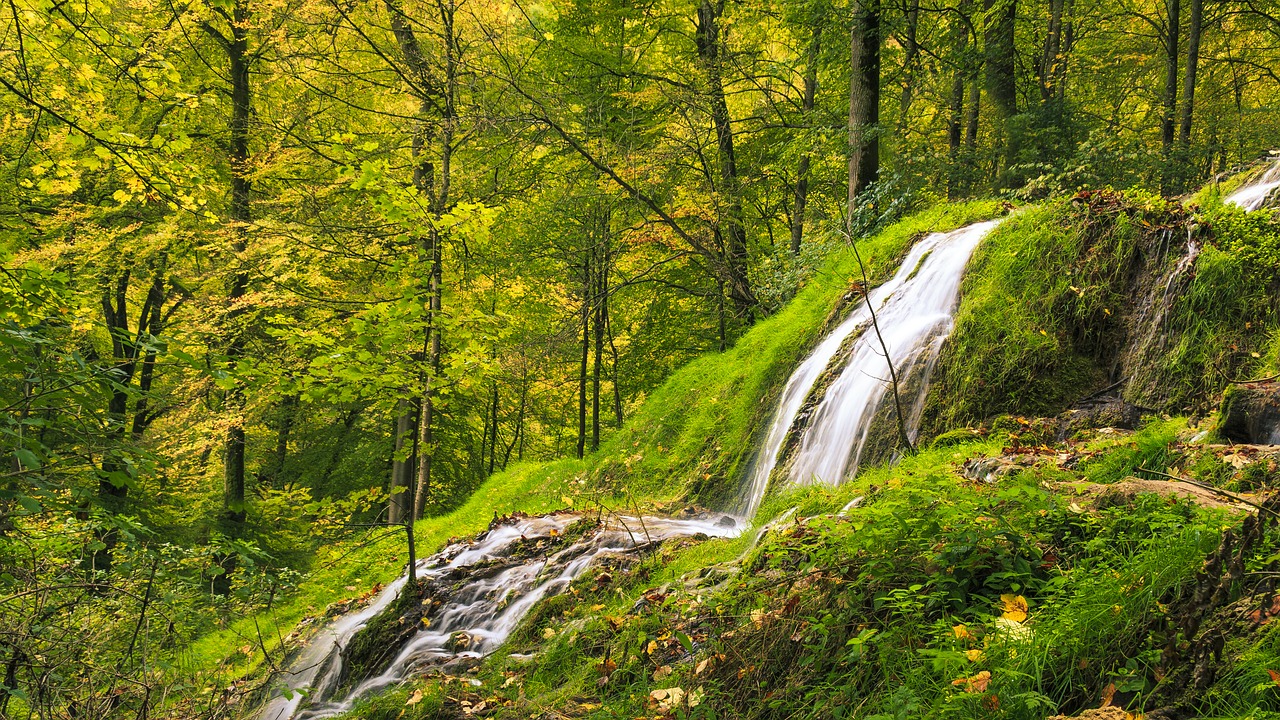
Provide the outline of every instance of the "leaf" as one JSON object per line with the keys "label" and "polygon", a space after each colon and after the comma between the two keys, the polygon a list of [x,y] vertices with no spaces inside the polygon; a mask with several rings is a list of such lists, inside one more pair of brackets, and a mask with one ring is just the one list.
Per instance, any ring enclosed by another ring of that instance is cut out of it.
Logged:
{"label": "leaf", "polygon": [[1019,595],[1003,594],[1000,597],[1003,608],[1002,618],[1018,623],[1025,621],[1028,615],[1028,606],[1026,598]]}
{"label": "leaf", "polygon": [[952,681],[952,686],[963,686],[966,693],[981,693],[986,691],[991,679],[991,673],[984,670],[972,676],[959,678]]}
{"label": "leaf", "polygon": [[566,495],[562,495],[560,499],[566,506],[570,507],[574,507],[574,500]]}
{"label": "leaf", "polygon": [[1112,703],[1117,689],[1115,683],[1110,683],[1102,690],[1101,697],[1101,702],[1100,707],[1109,707]]}
{"label": "leaf", "polygon": [[676,631],[674,635],[686,652],[692,654],[694,651],[693,643],[689,636],[682,632]]}
{"label": "leaf", "polygon": [[421,689],[416,689],[412,694],[406,702],[405,705],[410,707],[419,703],[423,700],[423,694]]}
{"label": "leaf", "polygon": [[1266,669],[1273,683],[1280,687],[1280,672],[1270,669]]}
{"label": "leaf", "polygon": [[553,628],[547,627],[542,632],[542,637],[545,639],[550,639],[555,638],[556,632]]}
{"label": "leaf", "polygon": [[664,665],[657,668],[654,672],[652,677],[655,682],[660,681],[672,675],[673,671],[669,665]]}

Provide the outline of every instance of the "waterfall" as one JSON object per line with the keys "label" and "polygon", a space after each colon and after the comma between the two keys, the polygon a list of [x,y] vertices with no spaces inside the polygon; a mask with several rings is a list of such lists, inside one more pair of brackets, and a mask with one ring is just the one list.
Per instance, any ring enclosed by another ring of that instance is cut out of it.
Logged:
{"label": "waterfall", "polygon": [[[573,513],[559,513],[496,525],[473,542],[456,543],[417,564],[417,575],[434,590],[428,624],[416,631],[381,674],[364,680],[342,696],[338,696],[348,644],[368,622],[392,605],[407,581],[407,574],[386,587],[367,608],[340,618],[321,630],[282,676],[287,692],[271,699],[257,715],[258,720],[317,720],[337,716],[351,709],[358,700],[399,683],[414,673],[458,659],[483,657],[500,647],[528,613],[541,599],[561,592],[596,560],[612,553],[627,553],[667,539],[698,535],[731,537],[741,533],[741,524],[727,514],[690,519],[610,516],[575,540],[553,541],[585,516]],[[475,566],[475,572],[462,583],[451,582]],[[531,543],[538,552],[528,552]]]}
{"label": "waterfall", "polygon": [[1247,211],[1255,211],[1263,207],[1276,189],[1280,186],[1280,160],[1277,160],[1264,174],[1252,182],[1240,188],[1226,198],[1225,202],[1237,205]]}
{"label": "waterfall", "polygon": [[[838,373],[810,414],[786,478],[792,485],[817,481],[837,483],[856,471],[873,418],[889,389],[889,371],[879,339],[870,328],[870,311],[864,302],[818,345],[789,378],[754,466],[748,490],[740,506],[745,517],[752,517],[767,489],[782,450],[817,380],[826,373]],[[994,220],[973,224],[951,232],[933,234],[916,243],[893,277],[868,295],[885,344],[899,374],[899,387],[917,389],[902,399],[910,433],[916,431],[931,372],[942,344],[951,331],[960,282],[968,261],[981,239],[999,222]]]}

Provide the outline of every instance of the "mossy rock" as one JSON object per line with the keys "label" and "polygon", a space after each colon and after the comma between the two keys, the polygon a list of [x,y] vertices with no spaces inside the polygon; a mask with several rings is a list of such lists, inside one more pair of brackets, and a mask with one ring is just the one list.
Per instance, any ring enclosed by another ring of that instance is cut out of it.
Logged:
{"label": "mossy rock", "polygon": [[1221,420],[1218,426],[1218,432],[1225,441],[1248,444],[1280,444],[1280,382],[1271,381],[1234,385],[1230,386],[1225,393],[1221,409]]}
{"label": "mossy rock", "polygon": [[965,427],[953,430],[943,433],[934,438],[930,444],[930,448],[942,448],[955,447],[986,438],[986,433],[978,429]]}

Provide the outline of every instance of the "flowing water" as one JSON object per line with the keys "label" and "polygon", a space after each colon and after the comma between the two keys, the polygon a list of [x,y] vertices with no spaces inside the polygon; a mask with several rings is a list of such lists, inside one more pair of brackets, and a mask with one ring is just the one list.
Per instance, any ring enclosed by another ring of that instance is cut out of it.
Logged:
{"label": "flowing water", "polygon": [[[473,542],[457,543],[418,563],[417,576],[428,584],[439,580],[438,606],[429,615],[430,624],[415,633],[381,674],[364,680],[339,698],[336,692],[343,681],[344,652],[352,639],[373,618],[392,604],[408,580],[405,575],[381,591],[368,607],[339,619],[318,632],[280,680],[290,692],[271,699],[257,717],[261,720],[316,720],[333,717],[350,709],[360,699],[397,684],[414,672],[463,658],[480,658],[498,648],[539,600],[561,592],[597,559],[611,554],[626,553],[666,539],[699,535],[730,537],[741,533],[742,525],[732,516],[720,515],[691,519],[656,517],[604,517],[602,526],[573,541],[551,542],[584,516],[568,512],[545,516],[524,518],[494,527]],[[478,564],[484,567],[462,583],[452,584],[448,581]]]}
{"label": "flowing water", "polygon": [[[320,628],[279,679],[288,692],[277,693],[257,715],[258,720],[317,720],[342,714],[360,699],[401,682],[415,672],[465,658],[480,658],[498,648],[539,600],[564,591],[575,578],[603,556],[630,552],[666,539],[699,535],[729,537],[738,535],[756,512],[793,427],[808,401],[809,409],[786,474],[788,484],[837,483],[856,472],[871,426],[889,391],[886,348],[908,396],[901,398],[910,434],[915,434],[932,371],[941,347],[953,328],[953,314],[964,269],[981,239],[998,223],[994,220],[927,237],[914,245],[894,277],[870,293],[880,332],[872,331],[868,303],[862,303],[820,343],[789,377],[736,514],[693,519],[613,517],[575,541],[553,541],[584,516],[570,513],[524,518],[495,526],[472,542],[456,543],[417,564],[417,576],[437,590],[429,624],[415,633],[382,672],[340,695],[348,645],[370,621],[393,605],[408,582],[405,575],[381,590],[368,605]],[[1279,161],[1262,176],[1226,199],[1250,211],[1262,207],[1280,184]],[[1193,264],[1199,247],[1189,241],[1187,255],[1175,267],[1164,285],[1166,292]],[[820,399],[809,399],[815,385],[822,377],[833,378]],[[546,545],[542,554],[528,552],[530,543]]]}
{"label": "flowing water", "polygon": [[1225,202],[1235,204],[1248,211],[1255,211],[1263,207],[1272,195],[1280,186],[1280,160],[1277,160],[1260,178],[1239,189],[1227,198]]}
{"label": "flowing water", "polygon": [[[856,470],[872,419],[889,389],[889,369],[879,337],[869,328],[871,317],[866,302],[830,333],[790,376],[755,464],[749,488],[741,506],[745,517],[751,517],[761,501],[788,436],[815,383],[825,372],[839,373],[811,414],[788,474],[790,483],[801,484],[817,481],[837,483]],[[982,238],[999,222],[994,220],[970,225],[948,233],[934,233],[914,245],[894,277],[868,294],[884,342],[899,374],[899,386],[919,388],[913,396],[902,398],[910,432],[915,433],[932,369],[942,343],[950,332],[960,283],[966,264]],[[855,332],[862,332],[844,352],[840,350]],[[840,354],[844,369],[829,367]],[[907,382],[914,372],[916,382]]]}

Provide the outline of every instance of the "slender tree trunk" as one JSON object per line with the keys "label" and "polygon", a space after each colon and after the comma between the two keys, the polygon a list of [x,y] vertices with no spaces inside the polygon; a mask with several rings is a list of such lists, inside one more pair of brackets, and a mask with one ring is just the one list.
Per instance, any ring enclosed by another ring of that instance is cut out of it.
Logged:
{"label": "slender tree trunk", "polygon": [[1058,61],[1053,65],[1053,85],[1055,89],[1056,101],[1061,108],[1064,104],[1065,100],[1068,59],[1072,53],[1074,42],[1074,24],[1073,20],[1074,6],[1074,0],[1065,0],[1061,37],[1062,37]]}
{"label": "slender tree trunk", "polygon": [[[241,304],[249,286],[244,255],[247,248],[247,229],[252,220],[250,203],[251,183],[249,175],[249,125],[251,113],[250,57],[248,50],[248,31],[249,9],[247,0],[235,0],[230,38],[226,45],[232,89],[232,113],[228,145],[231,174],[230,216],[234,235],[233,248],[238,266],[233,276],[228,296],[228,322],[231,339],[227,352],[228,365],[233,367],[243,356],[246,339],[244,328],[236,327],[236,321],[245,312]],[[234,539],[242,536],[246,513],[245,470],[244,389],[238,386],[227,392],[225,403],[229,418],[224,451],[224,491],[222,516],[225,534]],[[230,576],[234,571],[237,559],[232,553],[220,558],[222,572],[213,578],[212,589],[217,594],[226,594],[230,589]]]}
{"label": "slender tree trunk", "polygon": [[965,99],[967,86],[974,72],[972,67],[975,63],[970,48],[970,39],[972,32],[972,26],[970,18],[971,0],[962,0],[957,11],[960,20],[956,24],[952,39],[953,51],[956,59],[949,102],[948,137],[949,158],[951,165],[948,181],[948,199],[955,199],[961,196],[963,175],[960,154],[965,136]]}
{"label": "slender tree trunk", "polygon": [[905,32],[903,42],[903,67],[904,83],[900,101],[899,130],[900,134],[909,129],[910,111],[914,98],[916,78],[916,73],[920,51],[918,40],[918,30],[920,7],[920,0],[908,0],[904,15]]}
{"label": "slender tree trunk", "polygon": [[1183,86],[1183,95],[1179,123],[1178,142],[1184,152],[1189,149],[1194,111],[1194,104],[1203,19],[1203,0],[1190,0],[1190,13],[1188,33],[1187,56]]}
{"label": "slender tree trunk", "polygon": [[1178,88],[1178,74],[1180,35],[1180,0],[1166,0],[1167,16],[1168,24],[1165,39],[1166,65],[1164,103],[1161,130],[1162,147],[1167,158],[1171,150],[1175,137],[1175,116],[1177,108]]}
{"label": "slender tree trunk", "polygon": [[614,339],[610,314],[606,303],[605,310],[605,324],[608,335],[609,344],[611,355],[611,366],[615,423],[615,428],[621,428],[624,422],[620,379],[619,356]]}
{"label": "slender tree trunk", "polygon": [[605,310],[608,300],[608,275],[610,262],[609,231],[608,226],[609,220],[608,211],[605,209],[599,229],[600,235],[596,242],[598,248],[595,278],[594,308],[592,320],[593,339],[592,376],[592,400],[591,417],[592,423],[591,448],[593,452],[599,449],[601,435],[600,408],[605,328]]}
{"label": "slender tree trunk", "polygon": [[1002,152],[998,153],[1000,170],[997,174],[997,184],[1004,185],[1011,181],[1002,174],[1015,163],[1019,150],[1019,141],[1014,132],[1010,121],[1018,113],[1016,87],[1016,46],[1015,42],[1016,0],[985,0],[986,24],[984,31],[986,83],[988,94],[996,111],[999,126],[1000,147]]}
{"label": "slender tree trunk", "polygon": [[728,201],[728,206],[720,220],[724,251],[722,259],[726,269],[727,291],[737,313],[752,318],[757,303],[747,275],[748,254],[741,193],[742,189],[737,167],[733,134],[723,84],[721,53],[720,19],[724,8],[724,0],[700,0],[695,38],[698,52],[707,80],[712,119],[717,139],[720,191]]}
{"label": "slender tree trunk", "polygon": [[[811,158],[810,154],[806,152],[801,157],[798,163],[797,176],[794,192],[794,205],[791,222],[790,252],[794,255],[800,255],[809,187]],[[808,127],[812,124],[817,90],[817,71],[823,23],[817,18],[812,27],[812,37],[808,49],[804,82],[804,94],[802,100],[802,111],[805,126]]]}
{"label": "slender tree trunk", "polygon": [[488,475],[492,475],[495,468],[496,447],[498,442],[499,416],[499,392],[496,380],[492,385],[491,394],[491,413],[490,424],[492,428],[489,449],[487,472]]}
{"label": "slender tree trunk", "polygon": [[299,404],[299,397],[295,395],[288,395],[281,400],[277,413],[278,417],[277,440],[270,474],[268,478],[272,487],[278,489],[285,487],[282,478],[288,451],[288,445]]}
{"label": "slender tree trunk", "polygon": [[578,430],[576,448],[576,457],[581,458],[585,456],[587,427],[587,398],[588,368],[590,341],[590,322],[592,306],[591,259],[591,251],[589,247],[584,255],[581,267],[582,277],[582,301],[579,320],[581,332],[581,345],[578,387]]}
{"label": "slender tree trunk", "polygon": [[849,122],[848,126],[850,150],[848,165],[848,211],[852,218],[856,198],[879,177],[879,141],[878,137],[880,86],[880,0],[855,0],[851,40],[851,77]]}
{"label": "slender tree trunk", "polygon": [[1043,103],[1049,103],[1057,97],[1056,79],[1058,74],[1056,70],[1061,61],[1062,47],[1063,20],[1065,0],[1050,0],[1050,15],[1048,31],[1045,38],[1043,54],[1038,70],[1041,99]]}
{"label": "slender tree trunk", "polygon": [[[416,401],[401,397],[397,402],[394,430],[394,451],[391,489],[394,494],[390,498],[388,508],[388,522],[394,524],[402,523],[412,516],[414,467],[416,467],[416,460],[412,451],[416,440],[416,421],[420,412]],[[403,492],[395,493],[400,488]]]}
{"label": "slender tree trunk", "polygon": [[[430,496],[435,440],[436,399],[435,385],[440,375],[442,359],[441,354],[443,272],[443,237],[433,224],[428,234],[430,242],[430,285],[429,337],[427,348],[428,377],[423,396],[419,427],[418,474],[413,519],[421,519]],[[440,172],[438,190],[431,199],[432,211],[437,216],[443,215],[450,207],[452,157],[458,121],[456,102],[458,83],[459,42],[454,21],[456,8],[454,0],[438,0],[436,5],[440,18],[445,60],[444,71],[443,113],[439,143]],[[423,79],[431,77],[425,66],[422,71]]]}
{"label": "slender tree trunk", "polygon": [[[102,475],[99,480],[99,506],[107,514],[113,517],[124,512],[129,489],[123,476],[126,468],[121,455],[124,451],[123,442],[127,428],[127,417],[130,389],[137,366],[138,340],[132,339],[128,322],[127,292],[131,274],[127,269],[116,277],[114,282],[103,290],[101,301],[104,319],[111,339],[112,358],[105,432],[105,446],[102,453],[101,469]],[[109,573],[112,566],[114,549],[118,541],[118,533],[111,527],[95,532],[99,545],[91,557],[91,569]],[[144,323],[148,312],[144,309],[140,323]],[[140,336],[146,325],[139,325]]]}

